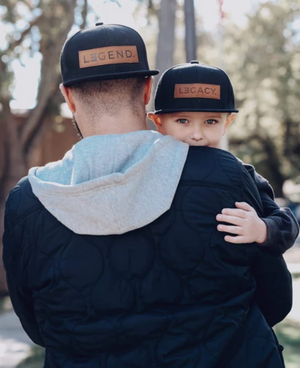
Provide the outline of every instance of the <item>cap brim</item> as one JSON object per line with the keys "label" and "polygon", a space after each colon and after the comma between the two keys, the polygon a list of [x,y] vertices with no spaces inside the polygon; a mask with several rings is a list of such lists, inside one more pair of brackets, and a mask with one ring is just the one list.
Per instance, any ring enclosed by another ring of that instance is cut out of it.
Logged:
{"label": "cap brim", "polygon": [[63,85],[67,87],[81,83],[86,82],[102,80],[124,79],[124,78],[145,77],[151,76],[159,74],[159,70],[143,70],[139,71],[134,71],[119,73],[112,73],[102,74],[74,79],[63,82]]}
{"label": "cap brim", "polygon": [[233,113],[237,113],[240,111],[236,109],[202,109],[198,108],[196,109],[178,108],[176,109],[165,109],[155,110],[154,114],[165,114],[179,112],[222,112],[226,113],[227,112]]}

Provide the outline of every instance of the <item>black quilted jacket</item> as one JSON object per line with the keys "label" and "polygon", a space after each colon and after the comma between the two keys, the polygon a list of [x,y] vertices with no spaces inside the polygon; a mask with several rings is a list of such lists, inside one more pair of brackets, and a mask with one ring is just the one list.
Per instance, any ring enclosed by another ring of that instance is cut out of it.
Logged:
{"label": "black quilted jacket", "polygon": [[172,206],[167,212],[149,225],[121,235],[99,236],[77,235],[56,220],[41,204],[32,192],[28,179],[23,179],[12,191],[7,201],[3,256],[12,302],[24,328],[34,342],[47,348],[44,368],[283,368],[281,349],[270,327],[284,318],[291,308],[291,277],[281,256],[268,253],[255,244],[229,244],[223,240],[224,234],[217,231],[216,215],[225,207],[234,207],[235,201],[246,201],[262,215],[263,208],[256,186],[244,167],[234,156],[222,150],[191,147]]}

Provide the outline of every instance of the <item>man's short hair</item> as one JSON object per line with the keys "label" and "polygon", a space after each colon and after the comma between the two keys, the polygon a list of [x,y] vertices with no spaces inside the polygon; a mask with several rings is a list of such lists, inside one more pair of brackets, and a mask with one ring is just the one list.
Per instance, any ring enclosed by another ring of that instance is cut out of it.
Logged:
{"label": "man's short hair", "polygon": [[145,85],[145,77],[136,77],[134,78],[94,81],[81,83],[70,87],[76,98],[80,100],[85,107],[90,111],[95,111],[98,115],[102,113],[113,115],[118,114],[125,106],[135,110],[140,109],[139,101],[143,101],[141,97],[143,93]]}

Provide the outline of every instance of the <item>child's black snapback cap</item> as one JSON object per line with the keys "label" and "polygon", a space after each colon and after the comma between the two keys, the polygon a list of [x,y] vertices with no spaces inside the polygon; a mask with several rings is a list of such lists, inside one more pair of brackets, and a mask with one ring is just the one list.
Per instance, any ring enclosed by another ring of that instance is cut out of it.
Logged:
{"label": "child's black snapback cap", "polygon": [[218,68],[201,64],[197,61],[191,61],[191,63],[180,64],[172,67],[165,72],[160,78],[157,87],[155,95],[155,114],[160,114],[184,111],[197,112],[239,112],[235,109],[234,94],[232,86],[228,76],[224,71]]}
{"label": "child's black snapback cap", "polygon": [[62,49],[60,61],[62,77],[64,86],[71,86],[80,83],[89,81],[113,79],[128,78],[141,76],[145,77],[158,74],[159,70],[150,70],[148,65],[146,49],[144,42],[140,35],[133,29],[123,25],[96,23],[96,25],[79,31],[74,35],[67,39]]}

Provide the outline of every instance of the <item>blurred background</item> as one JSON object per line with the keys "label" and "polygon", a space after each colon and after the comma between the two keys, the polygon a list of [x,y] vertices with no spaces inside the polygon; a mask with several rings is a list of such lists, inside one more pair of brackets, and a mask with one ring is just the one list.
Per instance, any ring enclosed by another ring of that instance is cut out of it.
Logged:
{"label": "blurred background", "polygon": [[[76,0],[0,0],[0,240],[3,232],[3,217],[5,200],[10,190],[31,166],[41,166],[48,162],[60,159],[79,139],[71,121],[71,117],[58,88],[60,82],[59,57],[65,39],[79,30],[98,21],[125,24],[137,30],[146,42],[150,68],[157,68],[162,72],[172,65],[196,59],[201,62],[224,68],[234,85],[236,105],[240,111],[221,147],[229,150],[244,161],[253,164],[258,172],[269,180],[274,189],[277,203],[282,206],[289,206],[300,222],[300,0]],[[0,261],[0,368],[24,367],[37,368],[42,367],[43,350],[33,346],[24,334],[12,311],[7,292],[3,267]],[[300,240],[294,247],[286,253],[285,257],[294,279],[294,306],[289,316],[275,328],[280,341],[285,347],[286,368],[300,368]],[[151,102],[147,110],[153,110]]]}

